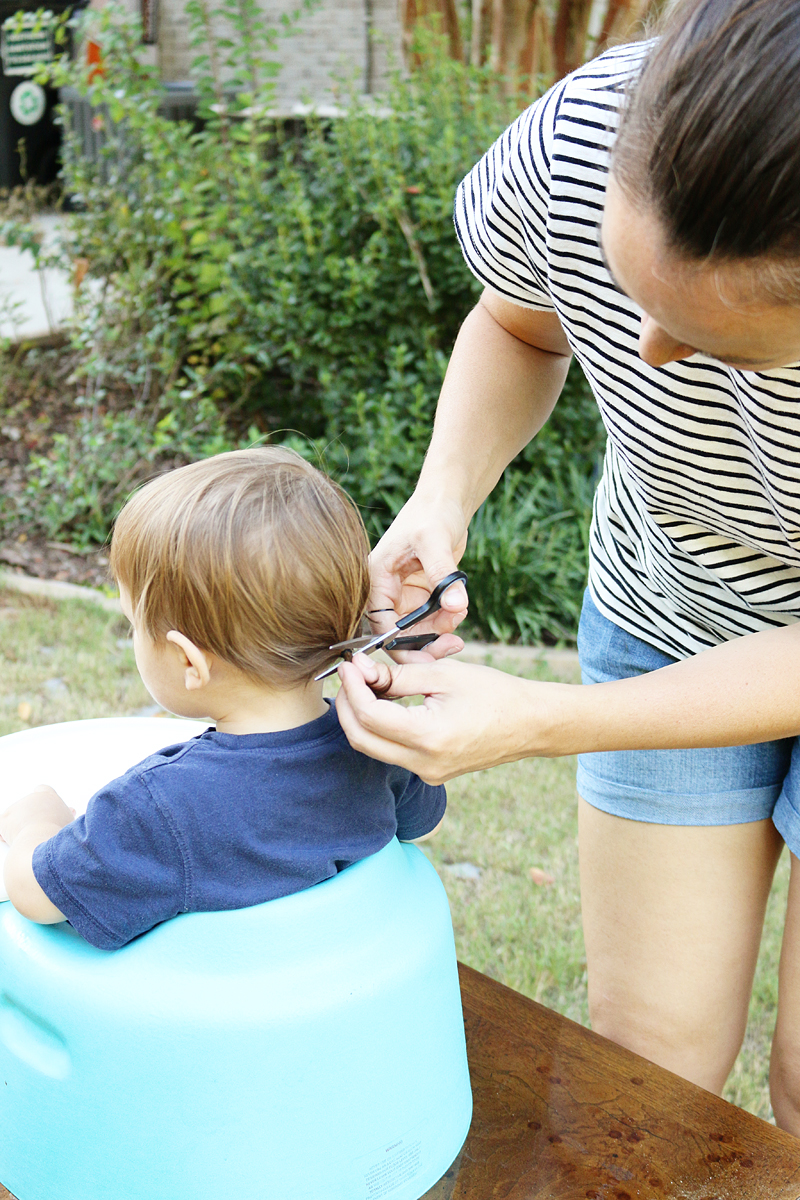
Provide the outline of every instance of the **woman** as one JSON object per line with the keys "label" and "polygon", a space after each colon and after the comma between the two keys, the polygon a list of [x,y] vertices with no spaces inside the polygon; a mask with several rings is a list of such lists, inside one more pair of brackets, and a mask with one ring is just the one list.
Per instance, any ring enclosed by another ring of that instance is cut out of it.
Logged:
{"label": "woman", "polygon": [[[579,762],[581,884],[593,1028],[713,1091],[720,1092],[742,1042],[767,895],[784,838],[794,854],[770,1080],[777,1123],[800,1136],[800,868],[800,502],[800,0],[690,0],[675,8],[659,42],[616,48],[562,82],[517,120],[464,181],[457,197],[456,222],[467,262],[487,288],[459,335],[441,396],[431,447],[416,491],[374,553],[373,607],[406,611],[459,560],[470,519],[508,463],[548,417],[562,386],[571,352],[577,354],[595,392],[609,435],[605,472],[594,505],[589,582],[578,638],[586,687],[533,683],[464,664],[411,662],[394,669],[391,696],[425,693],[425,706],[407,709],[376,698],[369,688],[382,671],[368,661],[343,666],[340,718],[355,747],[436,780],[525,756],[582,753]],[[460,645],[451,632],[465,612],[466,596],[454,586],[439,617],[439,658]]]}

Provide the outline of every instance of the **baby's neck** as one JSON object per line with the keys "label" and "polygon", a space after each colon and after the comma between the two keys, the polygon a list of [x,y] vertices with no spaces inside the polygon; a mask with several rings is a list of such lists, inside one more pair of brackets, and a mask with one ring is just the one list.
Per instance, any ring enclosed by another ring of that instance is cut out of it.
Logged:
{"label": "baby's neck", "polygon": [[214,711],[208,714],[216,723],[217,731],[236,735],[277,732],[298,727],[322,716],[327,712],[327,705],[322,697],[322,684],[313,682],[295,688],[277,691],[263,688],[249,682],[231,689],[222,689],[219,695],[214,697]]}

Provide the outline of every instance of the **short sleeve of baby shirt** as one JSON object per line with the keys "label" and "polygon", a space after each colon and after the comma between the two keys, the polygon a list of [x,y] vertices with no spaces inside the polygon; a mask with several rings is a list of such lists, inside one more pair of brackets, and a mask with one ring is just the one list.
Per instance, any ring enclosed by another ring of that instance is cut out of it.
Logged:
{"label": "short sleeve of baby shirt", "polygon": [[554,122],[564,85],[559,84],[524,112],[498,139],[461,183],[456,193],[454,221],[466,263],[478,279],[493,292],[514,303],[534,310],[555,311],[548,287],[546,241]]}
{"label": "short sleeve of baby shirt", "polygon": [[33,873],[43,890],[81,936],[100,949],[116,949],[157,924],[184,911],[187,888],[185,861],[176,831],[148,787],[146,773],[134,769],[102,788],[91,800],[85,813],[34,850]]}
{"label": "short sleeve of baby shirt", "polygon": [[402,841],[411,841],[430,832],[438,825],[444,815],[446,804],[446,794],[444,786],[435,786],[425,783],[417,776],[400,768],[393,768],[394,778],[390,778],[390,784],[395,796],[395,811],[397,823],[397,838]]}

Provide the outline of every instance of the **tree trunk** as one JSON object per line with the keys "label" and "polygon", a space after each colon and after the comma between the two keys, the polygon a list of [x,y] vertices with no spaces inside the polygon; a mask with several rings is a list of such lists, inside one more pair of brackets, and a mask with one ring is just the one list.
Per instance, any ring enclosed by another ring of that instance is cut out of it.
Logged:
{"label": "tree trunk", "polygon": [[640,35],[648,17],[655,14],[661,5],[650,0],[609,0],[607,9],[597,43],[597,52],[600,53],[611,45],[621,43]]}
{"label": "tree trunk", "polygon": [[[474,66],[489,62],[492,68],[508,77],[511,88],[521,76],[531,79],[531,93],[543,82],[548,84],[580,66],[590,54],[600,53],[609,45],[640,37],[647,22],[664,8],[668,0],[607,0],[600,34],[594,47],[588,46],[588,29],[594,0],[558,0],[552,4],[544,0],[468,0],[471,11],[471,29],[469,60]],[[454,59],[463,60],[464,46],[459,14],[464,6],[463,0],[400,0],[406,58],[411,66],[414,29],[418,22],[437,17],[449,44],[449,53]]]}
{"label": "tree trunk", "polygon": [[486,62],[489,56],[490,39],[492,22],[492,0],[471,0],[471,21],[470,64],[480,66]]}
{"label": "tree trunk", "polygon": [[559,0],[553,33],[553,57],[557,77],[561,78],[582,64],[586,59],[588,25],[591,12],[592,0]]}
{"label": "tree trunk", "polygon": [[493,0],[491,30],[491,52],[490,61],[493,68],[505,74],[514,75],[519,71],[521,58],[524,54],[538,5],[538,0]]}
{"label": "tree trunk", "polygon": [[518,60],[520,75],[528,80],[528,90],[532,97],[540,95],[542,82],[546,85],[552,81],[554,67],[552,52],[551,26],[547,13],[542,5],[534,0],[527,24],[527,32]]}
{"label": "tree trunk", "polygon": [[456,0],[400,0],[401,18],[403,33],[404,50],[407,60],[414,57],[412,49],[415,28],[418,23],[438,16],[442,31],[448,39],[450,57],[459,61],[463,60],[463,43]]}

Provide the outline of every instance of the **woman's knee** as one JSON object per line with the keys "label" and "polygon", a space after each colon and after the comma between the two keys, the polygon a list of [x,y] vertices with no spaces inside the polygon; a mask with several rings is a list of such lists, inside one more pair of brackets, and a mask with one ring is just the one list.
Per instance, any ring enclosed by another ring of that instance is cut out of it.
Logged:
{"label": "woman's knee", "polygon": [[589,987],[589,1009],[591,1026],[594,1031],[616,1043],[710,1091],[720,1094],[734,1063],[744,1037],[744,1020],[730,1020],[721,1024],[691,1008],[643,1001],[639,998],[614,996]]}

